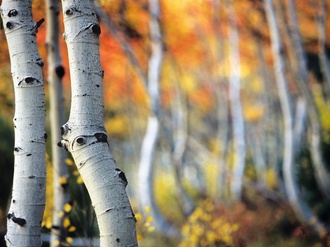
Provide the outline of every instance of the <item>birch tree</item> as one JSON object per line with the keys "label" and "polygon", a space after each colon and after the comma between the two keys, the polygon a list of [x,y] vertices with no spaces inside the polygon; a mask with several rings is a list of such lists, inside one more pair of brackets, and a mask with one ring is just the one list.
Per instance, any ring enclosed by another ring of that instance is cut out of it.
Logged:
{"label": "birch tree", "polygon": [[110,150],[103,122],[104,107],[102,78],[104,73],[100,65],[99,42],[99,37],[101,30],[97,20],[92,0],[83,0],[79,1],[69,0],[62,0],[65,32],[64,36],[68,50],[72,91],[71,108],[68,122],[62,126],[62,140],[59,144],[70,152],[73,158],[89,193],[96,215],[100,232],[100,246],[104,247],[111,246],[137,246],[135,227],[135,219],[126,192],[127,180],[124,173],[118,168]]}
{"label": "birch tree", "polygon": [[64,75],[64,70],[60,56],[59,35],[59,12],[60,14],[59,3],[57,0],[47,0],[46,3],[47,29],[46,38],[48,70],[48,77],[50,108],[51,144],[53,172],[53,194],[54,208],[52,220],[51,236],[50,245],[53,246],[62,246],[61,244],[62,240],[65,240],[66,234],[66,230],[63,226],[63,217],[59,217],[60,213],[63,209],[64,205],[69,201],[68,187],[68,183],[60,183],[60,178],[68,178],[68,170],[65,161],[66,155],[65,151],[57,146],[57,144],[61,139],[60,127],[64,122],[64,104],[62,84],[62,78]]}
{"label": "birch tree", "polygon": [[229,5],[230,16],[229,43],[230,43],[229,48],[230,55],[229,56],[230,69],[229,88],[229,96],[230,110],[232,118],[233,140],[234,156],[235,154],[232,176],[230,189],[232,198],[236,200],[240,200],[241,198],[242,185],[243,181],[245,162],[245,149],[244,126],[244,122],[242,113],[242,109],[240,95],[240,64],[239,43],[239,39],[236,21],[236,15],[234,7],[232,1]]}
{"label": "birch tree", "polygon": [[3,0],[1,8],[1,14],[9,49],[11,64],[11,70],[15,95],[15,113],[14,117],[15,139],[14,156],[15,154],[14,171],[14,175],[11,204],[7,217],[7,233],[5,237],[7,246],[41,246],[41,236],[40,232],[45,203],[45,181],[46,177],[45,164],[45,145],[47,137],[45,130],[45,104],[44,87],[42,73],[43,61],[38,52],[36,41],[36,35],[39,27],[43,21],[34,22],[32,18],[31,1],[17,0],[13,1],[9,0]]}
{"label": "birch tree", "polygon": [[294,55],[297,62],[298,72],[298,80],[296,80],[299,88],[306,101],[307,110],[311,127],[311,151],[312,163],[314,168],[315,174],[316,179],[320,189],[327,198],[330,198],[330,183],[329,174],[326,169],[322,155],[321,138],[322,129],[321,126],[319,113],[315,102],[312,94],[308,86],[308,76],[307,61],[305,56],[305,52],[298,27],[298,19],[296,14],[295,1],[293,0],[288,0],[288,16],[291,34],[290,36],[294,49]]}
{"label": "birch tree", "polygon": [[149,26],[151,42],[151,55],[149,59],[147,81],[148,83],[147,88],[150,99],[149,107],[150,112],[148,117],[146,133],[143,140],[141,150],[141,156],[138,173],[139,183],[139,194],[142,208],[149,205],[152,209],[152,212],[157,228],[169,236],[174,236],[178,234],[178,232],[175,228],[171,227],[158,211],[153,194],[154,193],[152,181],[154,168],[153,166],[155,150],[159,135],[160,123],[159,119],[160,113],[160,100],[159,83],[161,70],[163,59],[163,48],[162,37],[159,20],[160,18],[160,9],[159,0],[149,0],[149,9],[150,17]]}
{"label": "birch tree", "polygon": [[326,229],[306,203],[302,200],[299,194],[298,186],[295,179],[293,165],[295,161],[297,140],[295,141],[293,129],[294,123],[291,98],[289,93],[288,82],[285,76],[285,61],[283,55],[283,48],[278,25],[276,18],[272,0],[264,0],[265,9],[271,38],[271,46],[274,59],[274,70],[277,88],[282,111],[284,130],[284,141],[283,164],[283,172],[286,194],[291,205],[298,218],[302,221],[312,224],[318,233],[322,236],[326,233]]}

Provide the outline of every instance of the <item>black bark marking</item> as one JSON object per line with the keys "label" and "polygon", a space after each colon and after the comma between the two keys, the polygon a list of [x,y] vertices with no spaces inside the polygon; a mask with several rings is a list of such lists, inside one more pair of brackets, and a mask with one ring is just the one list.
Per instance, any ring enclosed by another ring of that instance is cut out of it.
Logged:
{"label": "black bark marking", "polygon": [[13,213],[9,213],[7,216],[8,219],[10,219],[15,223],[21,226],[24,226],[26,224],[26,220],[23,218],[19,218],[14,216],[16,215]]}
{"label": "black bark marking", "polygon": [[128,182],[124,172],[123,172],[119,169],[118,168],[114,169],[118,172],[119,179],[120,177],[123,182],[124,182],[125,186],[127,186]]}
{"label": "black bark marking", "polygon": [[29,176],[29,179],[34,179],[35,177],[36,176],[33,175]]}
{"label": "black bark marking", "polygon": [[31,156],[33,154],[29,153],[25,156]]}
{"label": "black bark marking", "polygon": [[32,84],[34,80],[34,78],[32,77],[26,77],[25,80],[26,83],[29,84],[31,83]]}
{"label": "black bark marking", "polygon": [[18,15],[18,11],[15,9],[11,9],[8,13],[8,17],[13,17]]}
{"label": "black bark marking", "polygon": [[99,84],[95,84],[97,85],[95,86],[99,88],[101,86]]}
{"label": "black bark marking", "polygon": [[44,66],[44,62],[42,58],[38,58],[36,61],[37,65],[40,65],[38,66],[42,67]]}
{"label": "black bark marking", "polygon": [[79,145],[83,145],[86,141],[87,140],[83,137],[78,137],[76,140],[76,141]]}
{"label": "black bark marking", "polygon": [[65,74],[65,70],[63,66],[61,65],[60,65],[55,68],[55,72],[58,77],[58,78],[62,79],[63,78]]}
{"label": "black bark marking", "polygon": [[45,20],[43,17],[41,20],[40,18],[40,20],[36,22],[36,27],[39,28]]}
{"label": "black bark marking", "polygon": [[91,28],[93,33],[97,35],[100,35],[101,33],[101,29],[99,25],[97,24],[93,24]]}
{"label": "black bark marking", "polygon": [[13,217],[12,220],[13,222],[21,226],[24,226],[26,224],[26,220],[23,218],[19,218]]}
{"label": "black bark marking", "polygon": [[106,142],[107,144],[107,135],[103,133],[97,133],[93,135],[96,137],[96,138],[98,142]]}
{"label": "black bark marking", "polygon": [[14,27],[14,23],[10,21],[6,23],[6,26],[8,29],[12,29]]}
{"label": "black bark marking", "polygon": [[70,16],[74,14],[74,12],[77,12],[78,11],[77,8],[73,7],[70,8],[65,11],[66,16],[67,15]]}
{"label": "black bark marking", "polygon": [[48,137],[47,133],[44,133],[44,138],[46,142]]}
{"label": "black bark marking", "polygon": [[120,238],[116,238],[116,242],[120,243],[118,242],[120,242]]}
{"label": "black bark marking", "polygon": [[20,152],[18,151],[23,150],[19,147],[15,147],[14,150],[16,152]]}

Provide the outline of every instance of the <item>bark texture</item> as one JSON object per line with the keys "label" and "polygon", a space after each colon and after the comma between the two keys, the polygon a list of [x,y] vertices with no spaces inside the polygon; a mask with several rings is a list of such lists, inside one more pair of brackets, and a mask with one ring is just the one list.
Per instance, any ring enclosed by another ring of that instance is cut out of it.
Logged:
{"label": "bark texture", "polygon": [[8,44],[11,62],[11,69],[15,94],[15,113],[14,117],[15,139],[14,156],[15,154],[15,162],[13,186],[11,203],[7,218],[7,233],[5,237],[7,246],[41,246],[41,225],[45,202],[45,181],[46,177],[45,154],[45,145],[47,137],[45,130],[45,106],[44,87],[42,73],[43,61],[38,52],[36,41],[36,33],[43,20],[36,23],[32,20],[31,1],[6,1],[2,1],[1,12]]}
{"label": "bark texture", "polygon": [[93,1],[89,0],[74,1],[70,0],[62,0],[65,31],[64,36],[68,49],[72,90],[72,96],[70,116],[68,122],[62,126],[62,137],[61,146],[70,151],[90,195],[97,219],[100,232],[100,246],[104,247],[113,246],[137,246],[135,227],[135,219],[126,192],[127,181],[124,173],[117,167],[114,159],[110,152],[107,136],[103,123],[103,88],[102,84],[103,72],[100,64],[99,45],[99,37],[101,30],[94,9]]}

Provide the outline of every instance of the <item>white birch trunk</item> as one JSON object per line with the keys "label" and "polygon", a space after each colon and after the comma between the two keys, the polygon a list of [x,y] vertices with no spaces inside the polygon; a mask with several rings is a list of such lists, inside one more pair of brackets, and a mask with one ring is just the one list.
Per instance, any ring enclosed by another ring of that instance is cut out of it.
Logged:
{"label": "white birch trunk", "polygon": [[169,236],[173,236],[178,235],[178,231],[170,226],[158,210],[155,201],[153,187],[153,171],[154,155],[159,133],[159,113],[160,109],[159,86],[160,75],[163,58],[163,50],[162,37],[159,24],[160,12],[159,0],[149,0],[149,6],[150,18],[149,25],[151,40],[151,54],[148,65],[148,83],[147,87],[150,101],[150,112],[148,118],[146,133],[142,143],[141,152],[141,156],[138,173],[139,183],[139,198],[142,208],[149,206],[154,219],[154,223],[159,231]]}
{"label": "white birch trunk", "polygon": [[15,146],[14,150],[15,160],[15,166],[12,195],[11,203],[7,218],[7,233],[5,237],[7,246],[27,246],[32,247],[41,245],[41,224],[45,203],[45,181],[46,177],[45,154],[45,145],[47,137],[45,130],[45,102],[42,72],[43,61],[39,55],[36,43],[36,35],[38,27],[42,22],[35,23],[32,18],[31,1],[13,1],[3,0],[1,8],[1,14],[3,21],[8,44],[11,62],[11,69],[15,94],[15,114],[14,118],[15,136]]}
{"label": "white birch trunk", "polygon": [[60,213],[63,209],[64,205],[69,201],[69,195],[67,190],[68,186],[67,184],[60,184],[59,179],[62,177],[68,177],[68,171],[67,166],[65,163],[65,159],[67,156],[65,151],[57,146],[57,144],[61,139],[61,134],[60,129],[64,122],[64,104],[62,84],[62,78],[64,75],[64,70],[60,56],[59,35],[59,2],[56,0],[47,0],[46,3],[47,28],[46,39],[46,43],[48,55],[47,59],[48,65],[48,80],[49,90],[50,112],[51,141],[53,173],[53,192],[54,208],[52,220],[52,224],[50,246],[55,247],[56,241],[61,244],[56,246],[62,246],[61,241],[66,238],[67,232],[63,225],[63,217],[59,217]]}
{"label": "white birch trunk", "polygon": [[284,125],[284,143],[283,166],[283,171],[285,187],[288,199],[297,217],[302,221],[312,225],[320,235],[327,233],[324,227],[319,221],[316,216],[307,205],[300,197],[297,184],[295,180],[293,167],[295,160],[295,145],[293,129],[293,117],[292,108],[290,100],[289,90],[287,85],[288,83],[285,76],[285,64],[283,56],[283,50],[278,25],[276,19],[272,0],[264,0],[265,8],[270,32],[272,51],[274,59],[274,70],[282,112]]}
{"label": "white birch trunk", "polygon": [[321,134],[322,130],[320,121],[320,117],[313,96],[308,87],[308,74],[307,63],[305,55],[305,51],[303,45],[298,27],[298,22],[296,13],[295,2],[294,0],[288,0],[289,18],[290,27],[292,43],[293,43],[296,60],[298,64],[299,78],[297,81],[297,83],[307,103],[306,105],[309,118],[311,125],[312,134],[311,139],[311,152],[312,162],[317,183],[322,193],[328,198],[330,198],[330,178],[329,174],[326,169],[322,155],[321,138]]}
{"label": "white birch trunk", "polygon": [[240,95],[240,64],[239,43],[239,39],[237,27],[236,22],[236,15],[233,3],[231,3],[230,7],[229,5],[231,15],[230,19],[229,42],[230,43],[229,48],[230,77],[229,82],[229,94],[230,108],[232,119],[233,139],[234,157],[234,161],[231,182],[230,187],[231,193],[231,197],[235,200],[241,200],[243,178],[244,174],[245,162],[245,153],[244,122],[242,113],[242,109]]}
{"label": "white birch trunk", "polygon": [[71,153],[88,191],[96,214],[100,232],[100,247],[117,246],[137,246],[135,227],[135,219],[126,192],[127,181],[123,172],[119,170],[111,153],[107,139],[107,135],[103,123],[103,87],[102,83],[103,73],[100,63],[99,46],[99,36],[101,32],[94,9],[93,1],[89,0],[76,1],[72,0],[62,0],[65,31],[64,37],[66,41],[68,49],[72,90],[72,96],[70,116],[68,122],[62,126],[62,138],[61,145]]}

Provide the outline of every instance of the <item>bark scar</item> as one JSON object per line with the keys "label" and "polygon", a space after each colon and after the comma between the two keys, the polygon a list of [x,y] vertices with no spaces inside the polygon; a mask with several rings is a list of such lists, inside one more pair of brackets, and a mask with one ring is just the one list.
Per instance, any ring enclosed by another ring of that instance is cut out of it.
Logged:
{"label": "bark scar", "polygon": [[7,218],[11,220],[15,223],[21,226],[24,226],[26,224],[26,220],[23,218],[15,217],[15,214],[13,213],[9,213],[7,216]]}

